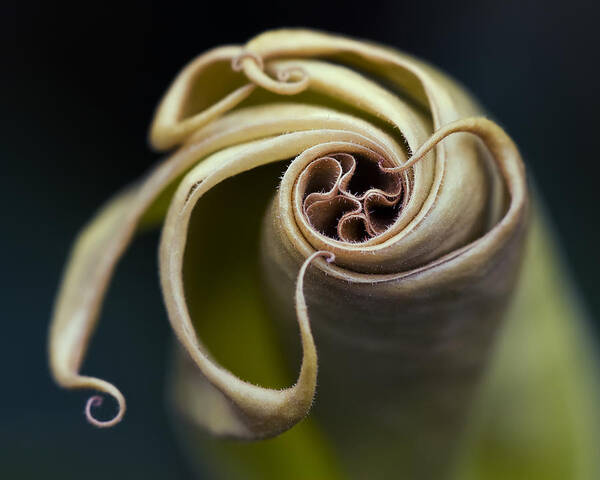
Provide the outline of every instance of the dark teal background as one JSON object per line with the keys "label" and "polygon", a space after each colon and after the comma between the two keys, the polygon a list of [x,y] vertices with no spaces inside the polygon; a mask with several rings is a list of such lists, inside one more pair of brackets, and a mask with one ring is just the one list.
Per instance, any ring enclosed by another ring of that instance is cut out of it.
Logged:
{"label": "dark teal background", "polygon": [[[158,286],[157,265],[157,234],[148,234],[137,240],[121,263],[102,312],[102,320],[85,363],[85,371],[114,382],[127,395],[129,410],[123,423],[111,430],[96,430],[84,421],[83,408],[88,392],[64,392],[51,383],[46,363],[46,333],[54,296],[71,242],[79,228],[114,191],[142,175],[159,157],[149,151],[145,138],[156,102],[180,68],[193,57],[211,47],[226,43],[241,43],[265,29],[281,26],[307,26],[374,40],[418,55],[441,67],[464,83],[508,130],[522,150],[555,223],[567,261],[594,318],[600,318],[597,272],[600,262],[598,151],[600,96],[598,92],[598,33],[600,16],[596,2],[572,1],[377,1],[316,2],[298,1],[273,4],[253,2],[133,2],[112,6],[102,2],[81,2],[77,6],[41,1],[3,2],[0,8],[0,74],[1,242],[0,419],[0,479],[187,479],[191,475],[176,446],[166,413],[164,387],[170,335]],[[100,413],[111,415],[111,405]]]}

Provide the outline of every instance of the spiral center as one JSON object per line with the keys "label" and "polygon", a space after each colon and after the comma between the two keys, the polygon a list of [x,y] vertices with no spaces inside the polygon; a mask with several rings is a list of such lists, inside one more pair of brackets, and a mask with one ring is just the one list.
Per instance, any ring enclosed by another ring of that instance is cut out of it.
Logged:
{"label": "spiral center", "polygon": [[381,159],[359,154],[340,153],[327,154],[311,162],[302,173],[299,179],[299,185],[302,195],[302,210],[310,225],[321,234],[336,240],[352,243],[363,242],[383,233],[394,223],[401,209],[404,191],[400,174],[386,172],[380,167]]}

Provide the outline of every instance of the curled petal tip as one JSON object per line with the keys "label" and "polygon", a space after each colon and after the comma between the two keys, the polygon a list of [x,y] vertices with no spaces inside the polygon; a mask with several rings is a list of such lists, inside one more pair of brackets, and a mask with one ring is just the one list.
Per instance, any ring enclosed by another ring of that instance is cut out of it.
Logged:
{"label": "curled petal tip", "polygon": [[238,55],[232,59],[231,64],[232,69],[236,72],[239,72],[243,70],[242,61],[246,58],[250,58],[256,63],[260,70],[264,70],[264,63],[261,57],[257,54],[248,50],[244,50]]}
{"label": "curled petal tip", "polygon": [[309,257],[305,260],[305,262],[308,266],[313,260],[319,257],[325,257],[325,259],[327,263],[331,263],[335,261],[335,254],[331,252],[325,250],[321,250],[314,253]]}
{"label": "curled petal tip", "polygon": [[335,261],[335,257],[336,258],[334,253],[326,251],[323,252],[323,253],[326,258],[327,263],[332,263]]}
{"label": "curled petal tip", "polygon": [[85,408],[85,415],[88,422],[93,425],[100,428],[104,428],[111,427],[119,423],[122,419],[124,415],[125,411],[124,406],[117,397],[116,399],[118,403],[118,412],[112,419],[104,421],[99,420],[94,417],[92,413],[92,407],[97,407],[101,406],[104,400],[102,396],[98,395],[94,395],[87,400]]}

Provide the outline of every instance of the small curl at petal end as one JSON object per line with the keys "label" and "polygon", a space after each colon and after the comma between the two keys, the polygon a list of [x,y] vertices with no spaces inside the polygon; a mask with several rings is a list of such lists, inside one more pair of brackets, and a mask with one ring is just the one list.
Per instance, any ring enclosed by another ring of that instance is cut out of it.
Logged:
{"label": "small curl at petal end", "polygon": [[100,407],[104,401],[104,397],[98,395],[94,395],[87,400],[84,412],[87,421],[91,424],[99,428],[104,428],[111,427],[119,423],[122,419],[124,415],[125,411],[124,405],[117,398],[118,406],[118,412],[112,419],[104,421],[96,419],[92,413],[92,407]]}

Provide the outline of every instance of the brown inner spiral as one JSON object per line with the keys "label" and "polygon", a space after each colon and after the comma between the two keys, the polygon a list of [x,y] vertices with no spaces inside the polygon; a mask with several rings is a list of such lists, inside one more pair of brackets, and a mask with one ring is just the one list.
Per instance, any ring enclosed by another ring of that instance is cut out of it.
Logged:
{"label": "brown inner spiral", "polygon": [[299,179],[299,186],[303,195],[302,211],[315,230],[333,239],[351,243],[364,242],[384,232],[394,223],[402,207],[404,191],[400,174],[385,172],[380,166],[381,159],[371,158],[361,154],[333,153],[319,158],[311,162],[302,173]]}

